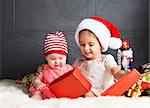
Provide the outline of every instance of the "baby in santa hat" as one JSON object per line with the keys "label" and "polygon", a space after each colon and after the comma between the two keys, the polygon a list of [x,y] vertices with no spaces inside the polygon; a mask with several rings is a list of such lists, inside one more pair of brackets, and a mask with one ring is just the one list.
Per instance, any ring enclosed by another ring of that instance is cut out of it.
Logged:
{"label": "baby in santa hat", "polygon": [[74,64],[74,67],[77,67],[90,82],[92,85],[91,91],[85,94],[85,98],[86,97],[100,96],[100,94],[112,85],[114,84],[114,79],[116,80],[122,77],[124,74],[118,67],[116,62],[114,58],[111,54],[103,54],[100,52],[105,52],[109,49],[107,48],[116,49],[121,48],[122,42],[120,38],[120,33],[116,26],[110,22],[97,16],[94,16],[94,17],[87,19],[82,20],[78,26],[75,33],[75,40],[77,45],[78,45],[83,56],[78,58],[77,59]]}
{"label": "baby in santa hat", "polygon": [[38,74],[34,81],[32,86],[29,89],[29,90],[32,94],[32,98],[38,100],[52,98],[56,96],[50,91],[50,89],[48,87],[49,84],[60,76],[69,71],[73,69],[72,65],[66,64],[66,60],[68,52],[68,48],[67,43],[65,39],[64,34],[61,32],[58,31],[54,34],[47,34],[45,41],[44,48],[44,55],[47,62],[47,64],[44,64],[43,67],[41,71],[38,71]]}

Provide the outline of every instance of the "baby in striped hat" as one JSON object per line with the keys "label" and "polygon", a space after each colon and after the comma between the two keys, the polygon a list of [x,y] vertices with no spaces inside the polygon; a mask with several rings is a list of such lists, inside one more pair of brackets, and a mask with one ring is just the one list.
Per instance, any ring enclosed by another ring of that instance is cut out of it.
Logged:
{"label": "baby in striped hat", "polygon": [[46,99],[52,98],[55,97],[53,93],[49,90],[48,85],[53,81],[65,73],[73,69],[71,65],[70,64],[66,64],[66,60],[68,52],[68,48],[67,43],[65,39],[64,34],[61,32],[58,31],[54,34],[47,34],[45,41],[44,48],[44,55],[47,62],[47,64],[44,64],[42,71],[40,72],[39,73],[35,79],[34,83],[33,81],[33,86],[30,87],[29,90],[32,94],[32,98],[37,100]]}

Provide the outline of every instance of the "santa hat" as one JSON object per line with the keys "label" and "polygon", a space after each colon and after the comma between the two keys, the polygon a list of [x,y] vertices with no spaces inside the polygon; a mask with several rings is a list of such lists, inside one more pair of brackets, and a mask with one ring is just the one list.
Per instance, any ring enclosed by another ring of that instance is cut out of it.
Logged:
{"label": "santa hat", "polygon": [[46,56],[50,54],[55,53],[65,55],[67,55],[68,51],[68,48],[67,43],[65,39],[64,34],[61,32],[58,31],[54,34],[47,34],[45,41],[44,50],[45,57]]}
{"label": "santa hat", "polygon": [[80,46],[79,41],[79,35],[80,31],[84,30],[85,29],[92,31],[96,36],[98,39],[102,47],[102,52],[104,52],[108,50],[108,47],[112,49],[119,49],[121,47],[122,43],[121,39],[120,38],[121,35],[117,27],[113,24],[112,23],[97,16],[93,16],[93,17],[89,19],[85,19],[81,21],[76,30],[75,35],[75,40],[78,46]]}

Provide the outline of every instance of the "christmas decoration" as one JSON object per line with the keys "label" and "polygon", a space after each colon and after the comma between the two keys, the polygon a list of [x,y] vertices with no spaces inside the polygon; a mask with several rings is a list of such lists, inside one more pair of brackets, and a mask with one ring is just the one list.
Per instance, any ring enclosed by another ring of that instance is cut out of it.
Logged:
{"label": "christmas decoration", "polygon": [[118,49],[117,57],[118,59],[118,65],[120,68],[122,70],[126,72],[128,69],[132,69],[133,67],[133,50],[129,47],[129,43],[128,40],[123,40],[122,43],[122,45],[120,49]]}
{"label": "christmas decoration", "polygon": [[141,91],[142,87],[140,81],[141,80],[137,81],[137,83],[133,84],[133,85],[128,91],[127,96],[132,97],[139,97],[141,95],[142,89]]}
{"label": "christmas decoration", "polygon": [[150,63],[145,63],[147,64],[142,65],[140,73],[142,73],[141,76],[141,78],[137,81],[138,82],[134,84],[128,91],[127,96],[129,97],[133,97],[146,96],[150,96]]}

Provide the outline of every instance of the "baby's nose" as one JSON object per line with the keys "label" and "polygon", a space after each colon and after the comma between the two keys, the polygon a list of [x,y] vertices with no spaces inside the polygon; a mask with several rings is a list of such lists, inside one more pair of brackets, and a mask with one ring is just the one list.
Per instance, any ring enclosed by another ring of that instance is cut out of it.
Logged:
{"label": "baby's nose", "polygon": [[89,46],[87,45],[85,45],[84,49],[87,50],[89,49]]}
{"label": "baby's nose", "polygon": [[60,59],[56,59],[55,62],[56,63],[60,63]]}

